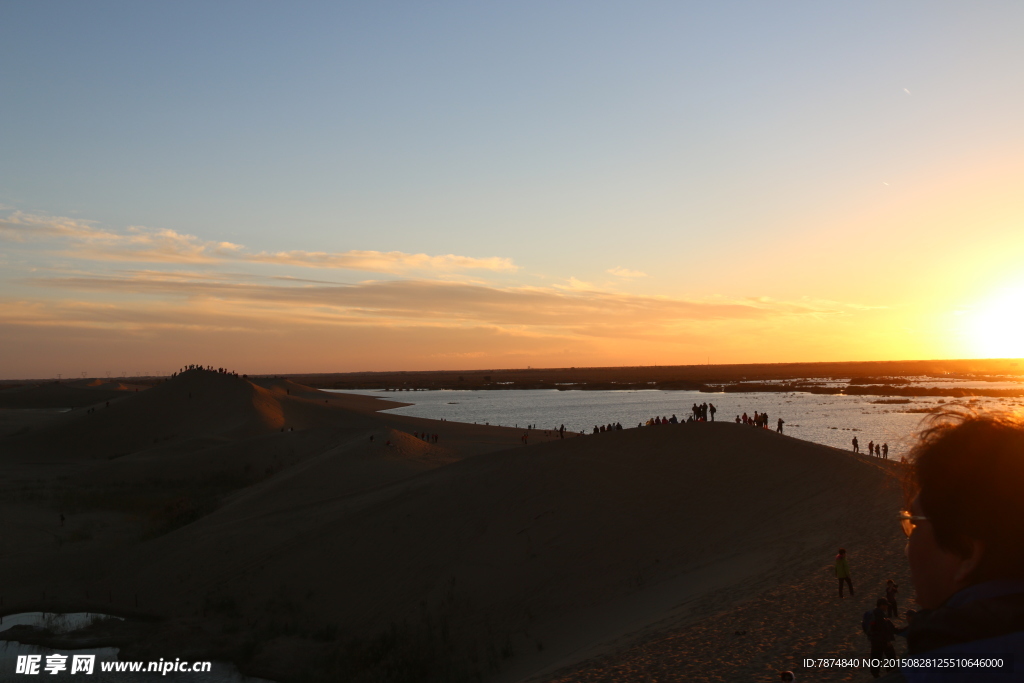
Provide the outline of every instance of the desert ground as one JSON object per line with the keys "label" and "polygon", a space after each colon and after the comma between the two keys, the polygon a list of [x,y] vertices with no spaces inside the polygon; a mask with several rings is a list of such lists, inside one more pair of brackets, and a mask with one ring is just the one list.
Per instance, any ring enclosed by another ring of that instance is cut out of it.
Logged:
{"label": "desert ground", "polygon": [[[681,681],[773,680],[780,669],[796,669],[799,680],[867,680],[867,671],[800,669],[802,657],[867,655],[859,617],[881,594],[887,577],[901,584],[901,611],[913,603],[895,512],[901,507],[900,466],[734,423],[694,423],[561,438],[554,432],[510,428],[426,420],[378,412],[400,404],[362,396],[327,393],[286,379],[254,379],[194,369],[149,387],[112,382],[25,385],[0,392],[0,615],[31,611],[89,611],[128,617],[126,622],[64,637],[63,644],[118,645],[126,658],[177,657],[231,659],[245,672],[278,681]],[[838,599],[831,561],[840,545],[848,549],[857,597]],[[21,633],[25,642],[55,642],[42,634]]]}

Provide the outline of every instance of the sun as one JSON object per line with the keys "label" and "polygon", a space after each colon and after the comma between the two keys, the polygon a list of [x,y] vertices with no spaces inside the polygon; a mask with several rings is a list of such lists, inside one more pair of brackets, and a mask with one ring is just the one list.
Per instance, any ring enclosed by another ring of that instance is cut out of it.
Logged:
{"label": "sun", "polygon": [[979,307],[974,315],[971,327],[975,348],[981,356],[988,358],[1017,358],[1024,357],[1024,284],[999,291],[990,299]]}

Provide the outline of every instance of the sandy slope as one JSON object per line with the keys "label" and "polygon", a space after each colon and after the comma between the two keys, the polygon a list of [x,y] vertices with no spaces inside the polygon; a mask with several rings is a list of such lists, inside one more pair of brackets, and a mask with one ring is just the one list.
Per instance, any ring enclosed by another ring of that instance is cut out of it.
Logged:
{"label": "sandy slope", "polygon": [[136,387],[128,387],[127,385],[102,383],[94,386],[84,382],[77,383],[60,383],[54,382],[13,387],[0,389],[0,408],[9,409],[64,409],[85,407],[122,397],[128,393],[135,393]]}
{"label": "sandy slope", "polygon": [[[348,677],[391,672],[393,680],[452,679],[473,675],[512,681],[556,670],[652,628],[663,629],[708,617],[707,598],[718,613],[821,568],[839,545],[873,544],[899,502],[890,474],[875,460],[731,423],[678,425],[610,433],[521,446],[522,430],[422,420],[375,413],[375,399],[329,395],[282,381],[257,384],[233,377],[187,374],[125,402],[1,444],[18,446],[6,466],[30,468],[35,461],[26,452],[59,454],[68,480],[116,498],[152,485],[150,499],[172,490],[184,500],[215,500],[215,505],[166,513],[172,523],[154,531],[126,520],[101,539],[38,546],[35,552],[0,558],[0,570],[11,579],[4,610],[38,608],[43,590],[53,608],[145,612],[165,619],[150,643],[167,651],[199,645],[229,654],[251,669],[284,680],[310,680],[317,673]],[[435,445],[412,436],[423,431],[442,435]]]}
{"label": "sandy slope", "polygon": [[[346,411],[332,410],[331,395],[307,389],[304,396],[289,396],[285,392],[264,388],[239,377],[203,371],[192,371],[143,392],[118,396],[119,400],[104,401],[94,407],[93,412],[75,410],[61,416],[42,428],[18,436],[7,442],[9,450],[51,459],[116,458],[155,447],[180,446],[187,449],[190,442],[207,442],[218,439],[230,441],[284,431],[308,429],[321,426],[368,427],[366,416]],[[318,401],[314,393],[324,397]]]}

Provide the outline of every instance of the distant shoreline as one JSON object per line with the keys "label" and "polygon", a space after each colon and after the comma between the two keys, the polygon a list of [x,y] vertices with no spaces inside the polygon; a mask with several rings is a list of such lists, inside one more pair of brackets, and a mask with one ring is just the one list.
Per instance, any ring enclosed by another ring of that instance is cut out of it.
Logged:
{"label": "distant shoreline", "polygon": [[703,393],[805,393],[829,395],[864,396],[935,397],[963,398],[978,397],[1008,398],[1024,397],[1024,386],[1020,389],[994,389],[949,387],[934,387],[854,384],[841,386],[806,383],[750,383],[718,385],[696,384],[684,387],[678,382],[627,384],[610,383],[592,384],[587,383],[554,385],[542,383],[526,384],[485,384],[480,386],[450,385],[438,385],[427,387],[393,387],[374,385],[338,387],[333,385],[321,387],[337,390],[350,390],[394,392],[436,390],[478,390],[493,391],[516,390],[606,391],[628,391],[651,390],[674,391],[697,391]]}

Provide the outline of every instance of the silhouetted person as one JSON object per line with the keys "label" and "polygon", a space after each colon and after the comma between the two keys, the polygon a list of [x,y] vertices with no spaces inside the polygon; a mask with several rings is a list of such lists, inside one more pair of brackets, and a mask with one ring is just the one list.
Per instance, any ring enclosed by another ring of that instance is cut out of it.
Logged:
{"label": "silhouetted person", "polygon": [[711,421],[715,421],[715,415],[717,411],[717,410],[713,404],[709,404],[709,409]]}
{"label": "silhouetted person", "polygon": [[783,433],[783,426],[785,422],[782,418],[778,418],[777,425],[777,432],[779,433]]}
{"label": "silhouetted person", "polygon": [[887,582],[885,591],[887,607],[887,616],[891,618],[898,617],[898,608],[897,603],[898,585],[890,578]]}
{"label": "silhouetted person", "polygon": [[[875,659],[895,658],[896,656],[893,644],[895,637],[895,628],[891,621],[885,616],[885,607],[887,603],[885,599],[879,599],[876,603],[876,607],[873,613],[873,619],[869,627],[869,636],[871,644],[870,658]],[[880,677],[880,668],[871,666],[870,672],[874,678]]]}
{"label": "silhouetted person", "polygon": [[564,440],[564,436],[565,428],[563,423],[560,427],[559,432],[560,438]]}
{"label": "silhouetted person", "polygon": [[873,449],[874,447],[874,442],[870,440],[867,449],[867,454],[872,455],[874,455]]}
{"label": "silhouetted person", "polygon": [[859,443],[857,437],[855,436],[852,440],[853,451],[856,453],[859,453]]}
{"label": "silhouetted person", "polygon": [[850,570],[846,556],[846,549],[840,548],[836,556],[834,569],[835,575],[838,580],[839,597],[843,599],[843,584],[846,583],[849,588],[851,596],[854,596],[854,589],[852,583]]}
{"label": "silhouetted person", "polygon": [[888,447],[887,443],[883,443],[882,448],[882,456],[884,459],[888,459]]}
{"label": "silhouetted person", "polygon": [[875,446],[875,456],[880,458],[881,456],[881,447],[878,443]]}

